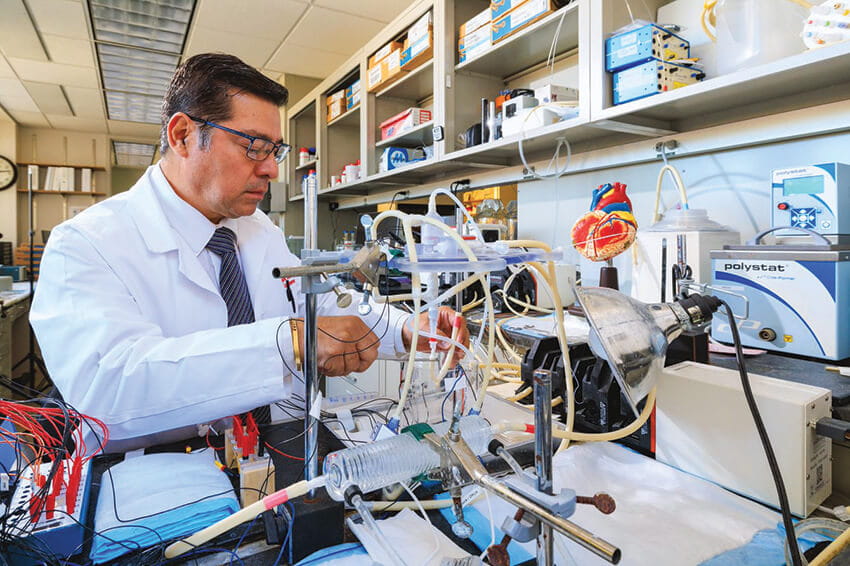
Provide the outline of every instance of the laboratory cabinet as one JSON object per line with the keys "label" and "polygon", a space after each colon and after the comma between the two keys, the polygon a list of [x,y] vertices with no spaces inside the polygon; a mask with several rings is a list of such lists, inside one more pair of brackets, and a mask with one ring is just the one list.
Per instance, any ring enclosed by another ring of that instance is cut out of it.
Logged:
{"label": "laboratory cabinet", "polygon": [[[701,4],[695,0],[647,0],[634,4],[633,18],[651,21],[669,17],[681,21],[706,64],[712,66],[700,82],[621,104],[614,104],[612,75],[605,70],[605,40],[631,21],[621,0],[546,1],[547,10],[505,36],[487,44],[487,0],[425,0],[415,3],[289,110],[289,127],[295,152],[307,142],[315,142],[318,193],[322,200],[343,201],[349,197],[381,195],[388,201],[395,190],[471,177],[501,168],[521,166],[521,174],[501,182],[517,182],[530,177],[526,164],[549,161],[559,141],[568,141],[573,155],[722,126],[730,128],[743,121],[848,100],[850,74],[850,42],[809,50],[800,42],[799,51],[772,61],[719,75],[712,60],[714,46],[695,36]],[[553,85],[577,90],[578,107],[563,120],[520,128],[494,140],[476,138],[474,127],[482,121],[482,100],[493,101],[504,92],[544,88]],[[410,71],[398,70],[382,83],[374,61],[390,52],[403,53],[411,29],[428,16],[431,50]],[[362,84],[358,106],[327,122],[324,111],[329,95],[355,79]],[[430,111],[430,119],[390,139],[382,139],[382,122],[412,107]],[[301,177],[308,172],[294,158],[289,160],[290,199],[301,199]],[[394,147],[404,148],[419,158],[387,169],[385,152]],[[332,178],[356,156],[360,161],[360,176],[341,183]]]}

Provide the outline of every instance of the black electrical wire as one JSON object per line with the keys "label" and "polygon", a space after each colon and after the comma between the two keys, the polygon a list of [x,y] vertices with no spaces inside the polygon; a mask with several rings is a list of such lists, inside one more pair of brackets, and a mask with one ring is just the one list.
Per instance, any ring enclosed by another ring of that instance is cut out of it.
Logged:
{"label": "black electrical wire", "polygon": [[735,349],[736,358],[744,394],[758,432],[776,488],[780,506],[782,518],[791,555],[793,566],[802,566],[802,560],[795,534],[793,521],[786,491],[777,460],[763,422],[753,394],[745,364],[739,332],[734,317],[733,312],[727,302],[720,300],[726,311]]}

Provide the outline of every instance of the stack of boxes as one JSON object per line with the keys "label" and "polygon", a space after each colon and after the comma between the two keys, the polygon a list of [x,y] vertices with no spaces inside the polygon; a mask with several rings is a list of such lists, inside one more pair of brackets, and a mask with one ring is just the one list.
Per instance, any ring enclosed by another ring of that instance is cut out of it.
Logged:
{"label": "stack of boxes", "polygon": [[639,28],[614,35],[606,40],[606,70],[613,74],[613,101],[615,105],[657,94],[699,82],[704,78],[704,73],[697,69],[677,61],[687,60],[690,56],[690,47],[688,41],[671,32],[655,24],[648,24]]}
{"label": "stack of boxes", "polygon": [[333,93],[327,97],[326,101],[327,103],[327,122],[330,122],[343,114],[346,110],[346,101],[345,90],[343,89]]}
{"label": "stack of boxes", "polygon": [[345,89],[345,93],[346,109],[350,110],[358,106],[360,102],[360,80],[358,79],[350,85]]}
{"label": "stack of boxes", "polygon": [[402,38],[388,43],[371,56],[368,61],[367,91],[372,92],[380,88],[388,86],[409,72],[431,59],[433,55],[433,32],[432,15],[430,11],[421,17],[407,30]]}
{"label": "stack of boxes", "polygon": [[408,29],[406,37],[403,44],[404,48],[401,55],[401,66],[404,71],[411,71],[432,59],[433,55],[433,24],[430,10]]}
{"label": "stack of boxes", "polygon": [[493,0],[488,8],[473,17],[460,26],[458,34],[459,38],[458,45],[459,63],[474,58],[487,51],[494,45],[551,13],[559,6],[569,2],[556,0]]}
{"label": "stack of boxes", "polygon": [[345,88],[338,90],[327,97],[327,122],[331,122],[343,114],[359,105],[360,101],[360,80],[358,79]]}

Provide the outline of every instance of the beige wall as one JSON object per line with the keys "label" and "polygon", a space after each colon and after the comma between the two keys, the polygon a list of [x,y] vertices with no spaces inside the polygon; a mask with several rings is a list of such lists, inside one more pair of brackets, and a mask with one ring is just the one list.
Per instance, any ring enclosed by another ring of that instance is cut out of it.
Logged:
{"label": "beige wall", "polygon": [[[3,235],[0,239],[13,242],[13,246],[17,246],[17,226],[16,203],[17,196],[16,187],[0,192],[0,231]],[[0,154],[16,162],[16,124],[0,109]]]}
{"label": "beige wall", "polygon": [[125,167],[113,166],[111,170],[111,194],[113,195],[127,190],[134,185],[139,178],[144,174],[147,168]]}

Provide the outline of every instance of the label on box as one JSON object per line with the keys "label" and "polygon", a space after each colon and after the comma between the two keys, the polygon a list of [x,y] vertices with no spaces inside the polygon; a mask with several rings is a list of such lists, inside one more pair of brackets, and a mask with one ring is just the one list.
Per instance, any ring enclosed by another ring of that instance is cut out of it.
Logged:
{"label": "label on box", "polygon": [[345,99],[345,90],[340,90],[335,92],[328,96],[326,102],[328,106],[343,100]]}
{"label": "label on box", "polygon": [[428,35],[432,25],[431,11],[429,10],[426,14],[419,18],[408,30],[407,38],[411,44]]}
{"label": "label on box", "polygon": [[485,41],[490,44],[491,38],[491,30],[489,26],[487,27],[483,27],[459,39],[458,48],[459,52],[465,51]]}
{"label": "label on box", "polygon": [[350,85],[345,89],[346,97],[350,97],[354,94],[360,91],[361,82],[359,79]]}
{"label": "label on box", "polygon": [[379,65],[371,69],[369,69],[368,74],[367,83],[369,90],[375,87],[381,83],[383,75],[382,68],[383,70],[383,65]]}
{"label": "label on box", "polygon": [[491,21],[491,12],[489,7],[470,19],[460,26],[459,31],[459,37],[462,38],[472,32],[477,30],[483,26],[488,26]]}
{"label": "label on box", "polygon": [[492,20],[494,21],[516,8],[520,6],[526,2],[526,0],[492,0],[490,4],[490,15]]}
{"label": "label on box", "polygon": [[527,25],[540,16],[550,11],[551,0],[527,0],[506,15],[499,21],[494,21],[492,29],[492,40],[494,43],[508,36],[514,32]]}
{"label": "label on box", "polygon": [[354,93],[346,99],[346,105],[347,109],[353,108],[359,104],[361,99],[359,90]]}
{"label": "label on box", "polygon": [[370,69],[374,67],[381,62],[395,50],[404,48],[400,42],[395,41],[391,41],[380,49],[372,56],[369,59],[368,64]]}
{"label": "label on box", "polygon": [[401,65],[401,50],[394,50],[387,58],[387,65],[388,77],[393,75],[399,72]]}
{"label": "label on box", "polygon": [[401,59],[401,66],[404,67],[409,64],[422,54],[428,51],[431,47],[431,35],[429,34],[418,41],[403,51]]}
{"label": "label on box", "polygon": [[487,29],[488,35],[486,40],[470,46],[460,52],[460,62],[464,62],[468,59],[473,59],[486,52],[493,46],[489,36],[489,29]]}

